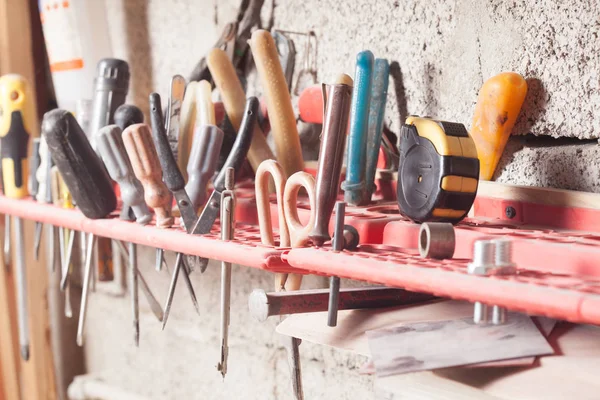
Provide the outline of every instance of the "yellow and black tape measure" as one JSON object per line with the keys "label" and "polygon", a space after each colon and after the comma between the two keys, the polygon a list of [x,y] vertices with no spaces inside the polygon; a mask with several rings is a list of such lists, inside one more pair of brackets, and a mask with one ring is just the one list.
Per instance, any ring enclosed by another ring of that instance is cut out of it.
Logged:
{"label": "yellow and black tape measure", "polygon": [[409,116],[401,129],[399,168],[398,174],[397,197],[400,211],[403,215],[417,222],[435,221],[456,223],[464,218],[474,202],[478,186],[479,166],[475,144],[463,124],[436,120],[424,117]]}

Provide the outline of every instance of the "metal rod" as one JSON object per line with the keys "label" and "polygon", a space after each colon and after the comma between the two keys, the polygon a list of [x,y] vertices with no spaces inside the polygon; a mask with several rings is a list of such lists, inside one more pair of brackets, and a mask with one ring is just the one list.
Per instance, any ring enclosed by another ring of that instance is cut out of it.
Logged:
{"label": "metal rod", "polygon": [[133,318],[134,332],[134,340],[136,347],[139,347],[139,335],[140,331],[139,324],[139,310],[138,287],[137,260],[137,248],[136,244],[129,242],[129,260],[130,284],[132,307]]}
{"label": "metal rod", "polygon": [[39,252],[43,227],[42,223],[38,221],[37,220],[35,224],[34,239],[34,258],[36,261],[39,260]]}
{"label": "metal rod", "polygon": [[93,272],[93,252],[96,242],[96,238],[94,234],[89,233],[86,246],[87,250],[86,261],[84,273],[80,311],[77,333],[77,343],[79,347],[83,346],[83,334],[86,315],[91,276]]}
{"label": "metal rod", "polygon": [[[344,242],[343,232],[344,230],[345,206],[346,204],[342,201],[337,201],[335,207],[335,221],[334,236],[332,246],[334,252],[339,252],[343,250]],[[337,319],[339,299],[340,283],[340,278],[336,276],[332,276],[330,279],[330,293],[329,297],[327,322],[328,326],[333,327],[337,325]]]}
{"label": "metal rod", "polygon": [[[249,297],[249,308],[251,315],[261,322],[272,316],[327,311],[329,302],[329,291],[326,289],[304,290],[285,292],[267,292],[256,288]],[[339,299],[339,310],[379,308],[420,303],[437,298],[431,294],[411,292],[401,289],[382,287],[369,287],[365,288],[349,288],[340,290]]]}
{"label": "metal rod", "polygon": [[16,242],[15,240],[16,264],[16,282],[17,302],[18,314],[19,340],[21,356],[26,362],[29,358],[29,325],[28,310],[27,287],[26,269],[24,243],[24,235],[21,218],[14,217],[15,232]]}
{"label": "metal rod", "polygon": [[6,266],[9,266],[11,263],[11,222],[10,215],[6,214],[5,215],[5,225],[4,248],[4,261]]}

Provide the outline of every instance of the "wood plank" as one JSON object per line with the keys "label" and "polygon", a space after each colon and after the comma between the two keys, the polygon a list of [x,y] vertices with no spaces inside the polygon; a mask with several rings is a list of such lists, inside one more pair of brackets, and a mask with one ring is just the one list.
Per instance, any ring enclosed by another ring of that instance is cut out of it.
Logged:
{"label": "wood plank", "polygon": [[[8,400],[15,400],[20,399],[20,389],[19,380],[20,380],[18,340],[15,291],[13,270],[4,263],[3,251],[0,255],[0,357],[1,373],[0,380],[3,390],[4,398]],[[1,222],[0,227],[1,232],[4,232],[4,216],[0,215]],[[4,238],[2,238],[0,250],[4,248]]]}

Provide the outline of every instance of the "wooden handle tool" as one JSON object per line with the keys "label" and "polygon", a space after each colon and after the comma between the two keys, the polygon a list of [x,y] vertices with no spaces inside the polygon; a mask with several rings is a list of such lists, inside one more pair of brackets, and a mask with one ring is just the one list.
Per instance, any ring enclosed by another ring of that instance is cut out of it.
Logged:
{"label": "wooden handle tool", "polygon": [[[232,125],[237,132],[239,130],[244,113],[246,96],[232,63],[225,51],[215,48],[209,53],[207,59],[208,66],[217,88],[220,92],[225,111]],[[275,159],[274,155],[267,143],[266,137],[258,124],[254,124],[254,128],[253,139],[247,157],[250,164],[255,172],[263,160]]]}
{"label": "wooden handle tool", "polygon": [[162,173],[159,159],[154,145],[150,128],[147,124],[134,124],[127,128],[123,133],[123,141],[135,174],[144,187],[144,196],[147,204],[154,209],[157,216],[157,226],[161,228],[167,228],[172,226],[174,219],[171,213],[171,206],[172,198],[171,194],[166,186],[162,181]]}
{"label": "wooden handle tool", "polygon": [[265,92],[272,133],[274,137],[276,154],[285,172],[288,177],[304,168],[300,142],[288,87],[280,62],[274,39],[268,31],[262,30],[257,30],[252,35],[250,43],[257,70]]}

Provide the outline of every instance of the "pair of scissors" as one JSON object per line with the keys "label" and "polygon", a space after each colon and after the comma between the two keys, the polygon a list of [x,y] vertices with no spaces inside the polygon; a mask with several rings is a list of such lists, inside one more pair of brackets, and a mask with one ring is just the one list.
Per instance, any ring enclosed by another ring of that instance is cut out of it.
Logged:
{"label": "pair of scissors", "polygon": [[[259,166],[255,174],[255,190],[261,241],[264,245],[276,246],[272,225],[269,196],[269,177],[273,178],[276,196],[280,236],[279,247],[289,247],[293,248],[306,247],[310,242],[309,235],[314,225],[316,214],[315,178],[304,171],[296,172],[287,179],[281,166],[276,160],[265,160]],[[275,290],[299,290],[301,283],[302,275],[296,274],[277,274],[275,285]],[[305,189],[308,195],[310,207],[310,214],[308,223],[304,225],[299,221],[297,203],[298,193],[301,188]]]}
{"label": "pair of scissors", "polygon": [[[269,194],[269,177],[273,178],[276,196],[280,236],[279,247],[288,247],[295,248],[307,246],[310,242],[309,235],[313,228],[316,217],[316,203],[315,180],[313,176],[303,171],[297,172],[286,179],[283,169],[277,161],[271,160],[265,160],[260,164],[255,173],[255,190],[261,241],[265,245],[276,246],[272,225]],[[299,350],[300,339],[286,336],[285,346],[287,350],[295,399],[303,399],[303,394]],[[302,278],[301,274],[289,274],[278,273],[275,279],[275,290],[280,291],[284,290],[289,291],[300,289]],[[303,225],[299,219],[297,203],[298,195],[301,188],[305,189],[308,195],[310,208],[310,216],[307,224]]]}

